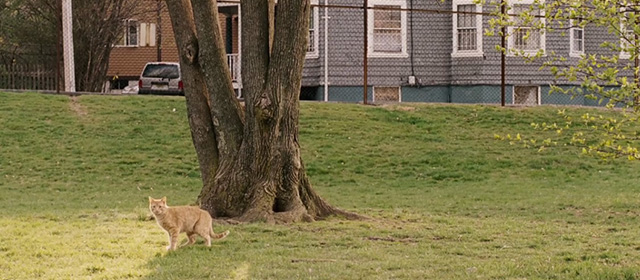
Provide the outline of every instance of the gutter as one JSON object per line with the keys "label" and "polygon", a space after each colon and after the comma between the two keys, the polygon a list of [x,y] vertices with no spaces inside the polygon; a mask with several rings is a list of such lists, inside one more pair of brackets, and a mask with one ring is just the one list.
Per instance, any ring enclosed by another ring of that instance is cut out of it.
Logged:
{"label": "gutter", "polygon": [[328,21],[330,17],[328,15],[328,10],[329,0],[325,0],[324,3],[325,4],[324,11],[324,17],[323,15],[324,23],[324,100],[326,103],[329,99],[329,64],[329,49],[328,34],[329,30],[328,25]]}

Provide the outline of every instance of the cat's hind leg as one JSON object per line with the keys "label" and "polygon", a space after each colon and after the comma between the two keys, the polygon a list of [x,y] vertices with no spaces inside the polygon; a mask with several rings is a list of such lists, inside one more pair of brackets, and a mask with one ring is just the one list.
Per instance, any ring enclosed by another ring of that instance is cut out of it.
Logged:
{"label": "cat's hind leg", "polygon": [[188,237],[188,240],[183,244],[179,247],[182,247],[194,244],[196,240],[198,234],[193,232],[189,233],[187,233]]}
{"label": "cat's hind leg", "polygon": [[201,236],[201,237],[205,239],[206,246],[209,247],[211,246],[211,238],[208,231],[205,227],[199,227],[198,230],[197,234]]}
{"label": "cat's hind leg", "polygon": [[209,233],[202,233],[198,234],[200,235],[205,239],[205,243],[207,247],[210,247],[211,245],[211,237],[207,234]]}
{"label": "cat's hind leg", "polygon": [[[207,247],[211,247],[211,238],[209,234],[209,231],[211,227],[211,223],[209,222],[205,222],[201,221],[202,222],[197,223],[194,228],[194,231],[203,238],[205,239],[205,243]],[[210,217],[209,220],[210,221]]]}

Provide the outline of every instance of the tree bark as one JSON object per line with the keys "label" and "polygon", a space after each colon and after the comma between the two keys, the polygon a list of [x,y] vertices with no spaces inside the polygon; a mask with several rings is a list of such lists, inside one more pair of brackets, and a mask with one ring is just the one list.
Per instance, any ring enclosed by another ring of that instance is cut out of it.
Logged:
{"label": "tree bark", "polygon": [[204,193],[210,192],[213,185],[215,174],[219,166],[218,151],[218,144],[215,136],[209,101],[205,79],[198,62],[198,56],[199,48],[190,0],[175,0],[173,1],[166,1],[171,20],[178,49],[185,95],[189,123],[193,142],[199,163],[203,186],[198,202]]}
{"label": "tree bark", "polygon": [[307,44],[310,4],[308,0],[279,0],[278,11],[274,21],[274,10],[269,1],[262,0],[242,1],[242,72],[245,107],[240,106],[234,94],[218,22],[217,2],[209,0],[166,0],[170,13],[180,54],[188,113],[194,145],[202,172],[203,186],[198,202],[216,218],[229,218],[245,222],[263,221],[271,223],[284,223],[313,220],[336,214],[352,218],[361,217],[338,209],[325,202],[312,188],[304,168],[298,139],[299,93]]}

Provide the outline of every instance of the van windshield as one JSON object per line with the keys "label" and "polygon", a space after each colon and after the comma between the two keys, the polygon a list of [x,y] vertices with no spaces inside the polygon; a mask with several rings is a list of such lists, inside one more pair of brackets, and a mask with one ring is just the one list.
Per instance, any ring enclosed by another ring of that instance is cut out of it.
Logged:
{"label": "van windshield", "polygon": [[150,64],[145,67],[142,76],[144,77],[161,78],[176,79],[180,77],[179,69],[177,65],[167,64]]}

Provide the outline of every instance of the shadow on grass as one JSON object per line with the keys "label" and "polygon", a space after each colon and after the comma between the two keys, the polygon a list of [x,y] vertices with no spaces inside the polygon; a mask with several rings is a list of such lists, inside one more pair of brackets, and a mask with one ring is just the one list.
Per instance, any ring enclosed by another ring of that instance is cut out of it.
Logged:
{"label": "shadow on grass", "polygon": [[211,247],[206,247],[203,242],[199,242],[194,245],[185,247],[169,252],[159,252],[144,266],[152,272],[142,279],[154,280],[161,279],[249,279],[248,276],[249,265],[245,263],[240,265],[237,269],[230,271],[228,269],[230,261],[226,256],[221,253],[224,251],[224,246],[228,246],[225,241],[215,242]]}

